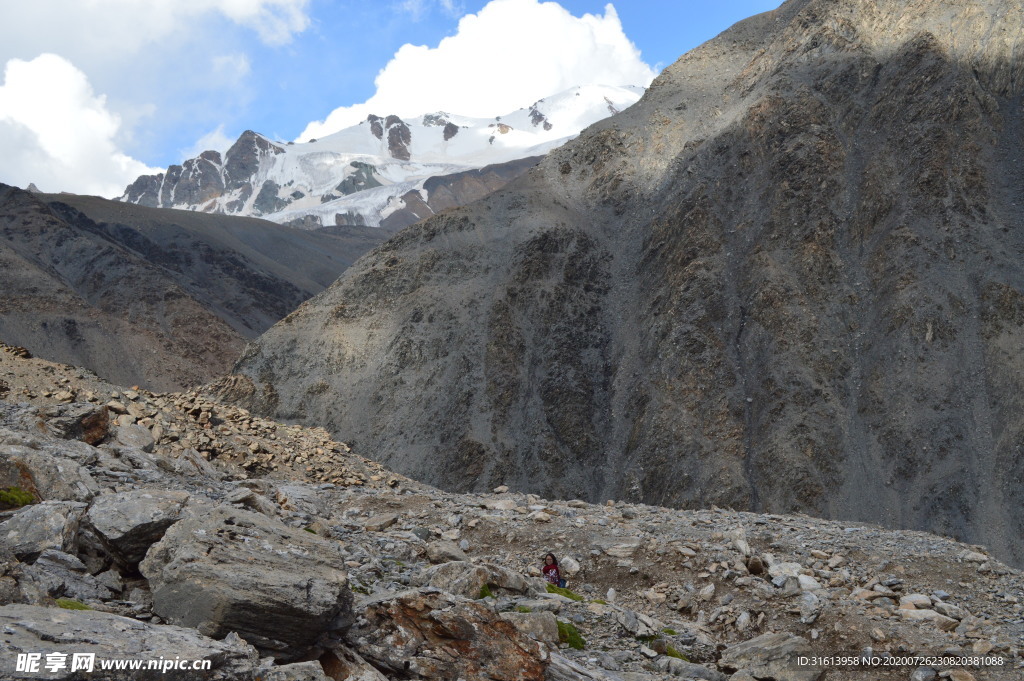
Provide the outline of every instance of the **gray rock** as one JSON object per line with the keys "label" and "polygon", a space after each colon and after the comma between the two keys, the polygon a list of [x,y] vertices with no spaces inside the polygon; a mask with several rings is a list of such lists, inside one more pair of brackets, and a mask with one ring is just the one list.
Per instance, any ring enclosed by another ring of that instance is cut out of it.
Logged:
{"label": "gray rock", "polygon": [[655,662],[656,667],[661,671],[689,679],[701,679],[707,681],[727,681],[728,677],[724,674],[718,671],[710,669],[701,665],[685,661],[674,657],[660,656]]}
{"label": "gray rock", "polygon": [[433,563],[444,563],[454,561],[468,561],[469,559],[463,550],[457,545],[449,541],[436,541],[428,544],[426,549],[428,559]]}
{"label": "gray rock", "polygon": [[513,624],[517,630],[534,640],[547,643],[556,643],[560,640],[556,618],[549,612],[501,612],[501,618]]}
{"label": "gray rock", "polygon": [[22,508],[14,517],[0,524],[0,547],[9,550],[22,562],[31,562],[45,550],[50,549],[74,553],[77,534],[81,517],[86,505],[78,502],[64,501],[49,501]]}
{"label": "gray rock", "polygon": [[49,598],[66,597],[84,601],[95,600],[110,600],[114,595],[115,591],[87,572],[85,564],[75,556],[52,549],[45,549],[33,564],[23,565],[18,576],[18,585],[27,602],[37,604],[45,604]]}
{"label": "gray rock", "polygon": [[185,492],[174,490],[140,489],[127,492],[100,496],[93,501],[85,515],[84,520],[102,542],[103,546],[116,561],[125,566],[134,567],[143,559],[150,546],[158,541],[169,527],[180,519],[183,508],[191,495]]}
{"label": "gray rock", "polygon": [[909,681],[934,681],[937,679],[938,675],[936,670],[930,667],[920,667],[911,674]]}
{"label": "gray rock", "polygon": [[[54,681],[77,681],[84,678],[94,678],[109,681],[194,681],[198,678],[213,681],[253,681],[259,658],[255,650],[233,634],[220,641],[205,637],[191,629],[168,625],[157,626],[107,613],[94,611],[77,611],[25,605],[0,606],[0,631],[3,637],[4,654],[0,656],[0,678],[12,681],[47,679]],[[198,673],[194,670],[100,670],[101,660],[139,659],[144,661],[209,660],[212,669]],[[18,654],[37,654],[44,653],[41,663],[46,663],[45,653],[62,653],[67,655],[64,669],[52,673],[15,670]],[[70,671],[70,664],[74,653],[95,655],[94,672]]]}
{"label": "gray rock", "polygon": [[544,681],[623,681],[628,678],[632,681],[653,681],[653,677],[646,674],[620,675],[601,669],[590,669],[568,658],[556,653],[552,653],[549,658],[549,663],[544,676]]}
{"label": "gray rock", "polygon": [[[264,681],[330,681],[330,677],[325,674],[324,669],[320,662],[314,661],[275,666],[261,671],[260,678]],[[352,677],[341,677],[347,680]]]}
{"label": "gray rock", "polygon": [[623,608],[615,611],[615,619],[624,630],[633,637],[640,637],[657,636],[664,627],[658,622],[642,613],[638,613],[628,609]]}
{"label": "gray rock", "polygon": [[359,654],[387,676],[444,681],[459,679],[502,679],[527,681],[544,677],[544,667],[540,647],[483,604],[429,588],[381,596],[365,601],[362,613],[347,638]]}
{"label": "gray rock", "polygon": [[140,571],[148,578],[153,595],[153,612],[171,623],[194,627],[203,634],[218,637],[234,631],[264,652],[285,661],[295,660],[346,628],[352,622],[351,597],[346,574],[338,568],[344,559],[341,546],[250,511],[221,506],[199,517],[187,517],[172,526],[141,562]]}
{"label": "gray rock", "polygon": [[[99,493],[99,487],[88,471],[80,463],[61,455],[60,450],[49,444],[40,451],[16,445],[12,446],[0,446],[0,488],[17,487],[32,492],[41,500],[56,500],[87,501]],[[79,452],[78,447],[90,449],[87,444],[69,442],[64,446]]]}
{"label": "gray rock", "polygon": [[[155,441],[150,430],[143,426],[131,422],[130,424],[118,425],[114,430],[114,439],[123,446],[136,448],[148,453],[153,452],[155,445]],[[128,415],[123,415],[118,418],[118,423],[120,424],[123,419],[130,419],[134,422],[134,418]]]}
{"label": "gray rock", "polygon": [[[380,515],[370,516],[363,524],[366,530],[376,532],[382,531],[390,527],[396,523],[398,519],[398,514],[382,514]],[[431,549],[428,546],[428,551]]]}
{"label": "gray rock", "polygon": [[109,415],[106,407],[85,403],[52,406],[47,410],[46,429],[55,436],[64,439],[74,439],[81,440],[90,445],[97,445],[107,437],[109,428]]}
{"label": "gray rock", "polygon": [[480,597],[482,588],[486,585],[496,596],[503,593],[520,594],[544,593],[544,585],[541,580],[527,577],[503,567],[489,564],[475,564],[463,561],[454,561],[428,568],[421,574],[418,582],[453,594],[473,599]]}
{"label": "gray rock", "polygon": [[804,638],[787,633],[767,633],[753,639],[728,647],[723,653],[718,666],[728,669],[746,669],[756,678],[771,677],[788,681],[817,681],[821,675],[821,670],[797,667],[796,657],[808,655],[811,650],[808,641]]}

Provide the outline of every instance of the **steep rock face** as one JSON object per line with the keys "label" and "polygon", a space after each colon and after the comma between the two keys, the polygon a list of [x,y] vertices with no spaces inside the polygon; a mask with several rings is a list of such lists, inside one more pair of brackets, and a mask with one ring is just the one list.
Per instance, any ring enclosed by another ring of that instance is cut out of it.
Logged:
{"label": "steep rock face", "polygon": [[535,156],[457,173],[429,178],[424,182],[422,190],[411,190],[401,197],[404,204],[402,208],[393,212],[381,221],[381,229],[397,231],[418,221],[447,209],[456,207],[478,200],[499,189],[537,164],[543,157]]}
{"label": "steep rock face", "polygon": [[126,205],[92,197],[33,194],[0,185],[0,340],[30,347],[35,354],[75,363],[125,383],[168,389],[207,381],[228,369],[248,338],[255,337],[307,298],[325,288],[353,260],[376,243],[373,235],[337,236],[305,232],[258,220],[165,211]]}
{"label": "steep rock face", "polygon": [[743,21],[666,69],[637,106],[593,126],[500,193],[406,229],[246,349],[236,369],[275,388],[275,414],[327,426],[403,472],[449,488],[480,490],[504,483],[551,496],[616,497],[677,506],[719,506],[810,513],[942,532],[989,545],[1007,559],[1024,559],[1024,416],[1024,250],[1022,177],[1024,46],[1012,39],[1024,29],[1023,3],[988,0],[790,0],[778,10]]}

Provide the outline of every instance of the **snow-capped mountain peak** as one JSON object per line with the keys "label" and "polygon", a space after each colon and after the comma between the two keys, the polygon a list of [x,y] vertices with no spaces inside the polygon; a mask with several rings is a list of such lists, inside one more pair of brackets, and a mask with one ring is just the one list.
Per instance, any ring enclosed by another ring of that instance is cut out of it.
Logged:
{"label": "snow-capped mountain peak", "polygon": [[275,142],[253,131],[245,131],[224,155],[210,150],[156,175],[139,177],[119,200],[151,206],[260,217],[310,227],[351,224],[379,226],[388,216],[406,207],[408,192],[415,192],[425,201],[423,185],[428,178],[455,174],[542,155],[579,133],[584,128],[635,103],[644,91],[641,87],[580,86],[540,100],[518,110],[488,119],[467,117],[440,111],[407,118],[372,114],[356,125],[318,139],[297,143]]}

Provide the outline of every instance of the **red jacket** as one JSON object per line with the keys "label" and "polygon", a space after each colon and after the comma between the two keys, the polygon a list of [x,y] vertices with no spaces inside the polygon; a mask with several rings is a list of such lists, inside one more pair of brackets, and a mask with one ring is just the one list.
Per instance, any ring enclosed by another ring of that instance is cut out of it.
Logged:
{"label": "red jacket", "polygon": [[542,568],[543,575],[548,582],[557,586],[560,580],[560,572],[557,564],[553,564],[549,565],[545,564]]}

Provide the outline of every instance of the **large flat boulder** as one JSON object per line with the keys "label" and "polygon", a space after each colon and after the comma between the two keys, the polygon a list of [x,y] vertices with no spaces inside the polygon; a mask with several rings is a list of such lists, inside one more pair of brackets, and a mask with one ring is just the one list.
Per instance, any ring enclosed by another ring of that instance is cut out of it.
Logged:
{"label": "large flat boulder", "polygon": [[448,681],[455,679],[486,679],[490,681],[533,681],[544,678],[546,658],[539,645],[481,603],[465,599],[430,588],[382,596],[366,602],[361,616],[346,638],[360,655],[388,676]]}
{"label": "large flat boulder", "polygon": [[[234,635],[218,642],[191,629],[169,625],[157,626],[104,612],[72,610],[25,605],[0,606],[0,646],[4,651],[0,658],[0,678],[11,681],[47,679],[51,681],[76,681],[87,677],[109,681],[194,681],[201,678],[205,681],[253,681],[258,665],[258,655],[254,649]],[[143,662],[209,661],[210,669],[202,671],[191,669],[104,669],[103,664],[114,660],[138,660]],[[92,656],[92,670],[72,669],[75,654]],[[29,658],[22,658],[22,669],[18,667],[19,655],[41,655],[33,672]],[[48,654],[65,655],[53,659],[55,669],[47,671]]]}
{"label": "large flat boulder", "polygon": [[482,588],[486,586],[495,594],[506,593],[520,595],[546,592],[545,583],[540,579],[527,577],[501,566],[490,564],[476,564],[466,561],[452,561],[427,568],[419,575],[420,583],[427,586],[434,587],[447,592],[473,599],[480,597]]}
{"label": "large flat boulder", "polygon": [[819,669],[797,665],[797,658],[811,655],[811,647],[806,639],[789,633],[781,632],[763,634],[752,639],[730,646],[723,652],[719,666],[727,670],[747,669],[755,678],[775,678],[787,681],[818,681],[824,673]]}
{"label": "large flat boulder", "polygon": [[233,631],[264,653],[285,661],[298,660],[320,645],[328,645],[348,627],[352,621],[351,596],[346,573],[337,567],[343,563],[341,545],[287,526],[264,515],[222,505],[200,516],[186,517],[169,528],[161,540],[152,546],[139,568],[149,581],[153,596],[153,612],[171,623],[197,628],[202,634],[219,638]]}

